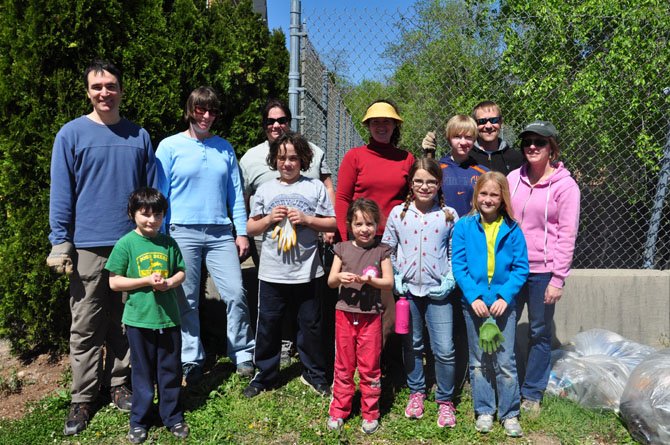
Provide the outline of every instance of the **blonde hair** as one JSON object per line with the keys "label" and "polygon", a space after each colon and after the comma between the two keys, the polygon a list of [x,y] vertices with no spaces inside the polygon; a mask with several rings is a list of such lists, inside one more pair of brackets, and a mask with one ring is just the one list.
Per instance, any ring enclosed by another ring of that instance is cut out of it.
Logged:
{"label": "blonde hair", "polygon": [[408,176],[409,190],[404,205],[403,209],[400,215],[401,220],[403,220],[406,214],[406,212],[414,198],[413,189],[413,178],[418,170],[425,170],[438,181],[438,188],[437,193],[439,206],[445,214],[445,219],[446,223],[454,221],[454,216],[450,210],[446,206],[441,186],[442,186],[442,170],[436,160],[424,157],[417,159],[410,169]]}
{"label": "blonde hair", "polygon": [[447,139],[464,134],[472,137],[476,140],[478,136],[478,129],[475,121],[472,117],[462,114],[457,114],[450,118],[445,127],[445,135]]}
{"label": "blonde hair", "polygon": [[494,171],[490,171],[479,176],[474,188],[472,203],[472,209],[469,214],[474,214],[481,213],[477,198],[481,189],[487,182],[491,181],[499,186],[501,193],[501,204],[498,212],[512,220],[514,219],[511,197],[508,182],[506,176],[499,172]]}

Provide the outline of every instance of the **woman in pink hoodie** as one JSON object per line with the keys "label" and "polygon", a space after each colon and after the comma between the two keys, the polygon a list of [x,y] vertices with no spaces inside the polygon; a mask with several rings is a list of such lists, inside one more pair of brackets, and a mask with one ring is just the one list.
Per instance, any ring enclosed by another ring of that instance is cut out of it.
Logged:
{"label": "woman in pink hoodie", "polygon": [[520,409],[531,416],[539,416],[541,400],[548,381],[550,370],[552,327],[555,304],[562,296],[564,282],[569,273],[579,224],[580,202],[580,189],[570,173],[558,160],[559,150],[557,142],[558,134],[554,125],[546,121],[535,121],[524,128],[520,135],[525,164],[508,175],[514,213],[521,227],[527,244],[530,274],[518,298],[517,316],[521,315],[524,305],[528,305],[529,332],[528,357],[525,373],[520,374],[522,404]]}

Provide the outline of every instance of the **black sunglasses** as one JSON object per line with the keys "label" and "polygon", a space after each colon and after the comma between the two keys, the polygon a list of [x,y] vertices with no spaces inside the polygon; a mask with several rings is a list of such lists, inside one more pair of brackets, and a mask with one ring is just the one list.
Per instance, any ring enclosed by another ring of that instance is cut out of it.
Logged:
{"label": "black sunglasses", "polygon": [[485,125],[488,121],[492,124],[496,124],[500,123],[502,117],[498,116],[496,117],[480,118],[476,120],[477,125]]}
{"label": "black sunglasses", "polygon": [[290,120],[285,116],[276,119],[274,118],[267,118],[265,119],[265,123],[267,126],[274,125],[274,123],[278,123],[281,125],[287,124]]}
{"label": "black sunglasses", "polygon": [[210,116],[216,116],[219,114],[219,110],[214,108],[208,108],[200,106],[195,106],[194,109],[195,114],[202,115],[206,114],[205,113],[209,112]]}
{"label": "black sunglasses", "polygon": [[521,143],[521,147],[523,148],[527,148],[533,145],[538,148],[542,148],[548,145],[549,141],[546,139],[523,139]]}

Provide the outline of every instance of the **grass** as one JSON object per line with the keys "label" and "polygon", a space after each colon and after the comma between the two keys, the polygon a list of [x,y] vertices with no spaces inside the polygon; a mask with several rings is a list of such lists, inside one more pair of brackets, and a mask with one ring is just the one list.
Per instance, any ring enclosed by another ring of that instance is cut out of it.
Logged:
{"label": "grass", "polygon": [[[431,396],[426,403],[426,412],[423,419],[410,421],[404,417],[404,409],[409,394],[406,388],[395,394],[386,389],[382,396],[382,415],[380,431],[369,437],[360,431],[361,418],[357,411],[347,420],[342,432],[329,432],[325,425],[329,400],[318,396],[299,381],[300,365],[296,363],[282,370],[280,387],[250,400],[244,398],[241,393],[248,382],[234,373],[234,366],[225,358],[214,365],[199,388],[185,391],[183,400],[192,434],[186,443],[197,444],[436,444],[442,443],[473,444],[629,444],[635,443],[617,416],[612,412],[587,410],[567,400],[555,398],[545,399],[541,416],[535,420],[521,420],[525,436],[519,439],[508,439],[499,425],[488,435],[480,435],[474,429],[474,415],[470,393],[466,386],[457,405],[457,428],[442,430],[435,425],[437,409]],[[68,391],[60,390],[30,407],[31,411],[21,420],[0,422],[0,444],[112,444],[127,443],[128,415],[109,407],[104,407],[95,415],[88,428],[79,436],[67,437],[62,435],[63,422],[67,414],[70,401]],[[150,430],[148,444],[175,444],[184,443],[172,437],[165,428],[158,426]]]}

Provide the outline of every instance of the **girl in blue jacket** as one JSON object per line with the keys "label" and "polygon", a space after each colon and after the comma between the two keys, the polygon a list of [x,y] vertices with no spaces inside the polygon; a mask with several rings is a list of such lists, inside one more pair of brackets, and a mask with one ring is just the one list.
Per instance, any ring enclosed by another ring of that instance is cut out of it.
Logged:
{"label": "girl in blue jacket", "polygon": [[[508,184],[505,176],[498,172],[488,172],[479,177],[475,186],[473,200],[473,210],[455,225],[452,244],[453,249],[452,266],[454,277],[463,294],[463,310],[469,342],[469,368],[476,419],[475,429],[483,434],[492,430],[497,398],[497,415],[508,436],[518,437],[523,434],[518,420],[520,399],[514,351],[516,316],[514,300],[526,280],[529,270],[526,245],[521,229],[514,220]],[[505,339],[494,353],[485,353],[479,345],[479,329],[487,319],[496,324]]]}

